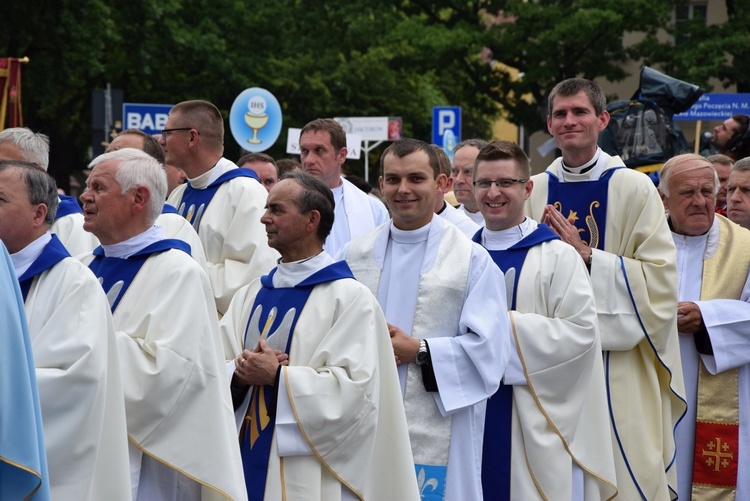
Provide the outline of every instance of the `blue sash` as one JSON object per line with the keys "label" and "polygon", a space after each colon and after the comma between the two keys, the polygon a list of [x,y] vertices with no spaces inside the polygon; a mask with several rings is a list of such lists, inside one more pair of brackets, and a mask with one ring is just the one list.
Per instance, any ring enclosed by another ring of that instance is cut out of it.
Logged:
{"label": "blue sash", "polygon": [[[487,401],[482,460],[482,483],[485,500],[510,501],[511,473],[511,443],[513,386],[501,384],[497,392]],[[506,250],[500,251],[488,251],[493,260],[506,275],[510,274],[514,281],[512,294],[508,299],[511,304],[510,309],[515,311],[519,276],[529,249],[544,242],[561,238],[545,224],[540,224],[536,230]],[[473,236],[474,241],[481,244],[482,228]]]}
{"label": "blue sash", "polygon": [[190,182],[188,181],[179,206],[178,213],[187,219],[197,232],[199,232],[200,223],[206,208],[211,202],[218,189],[223,183],[238,177],[248,177],[258,180],[257,174],[252,170],[244,168],[236,168],[226,172],[204,189],[199,189],[193,188]]}
{"label": "blue sash", "polygon": [[113,314],[120,301],[140,270],[143,265],[150,256],[173,249],[181,250],[190,255],[190,245],[180,240],[174,239],[163,239],[148,246],[126,259],[113,257],[106,257],[102,247],[98,246],[93,252],[95,258],[88,266],[99,279],[110,303]]}
{"label": "blue sash", "polygon": [[592,248],[603,249],[605,240],[608,191],[609,181],[614,172],[622,167],[606,170],[598,180],[579,182],[560,182],[558,178],[549,171],[546,171],[548,178],[548,196],[547,203],[552,205],[566,217],[574,219],[574,223],[578,230],[582,241]]}
{"label": "blue sash", "polygon": [[163,206],[161,214],[178,214],[178,213],[177,209],[173,206],[169,204],[165,203]]}
{"label": "blue sash", "polygon": [[[286,347],[284,351],[289,354],[293,333],[299,316],[315,285],[345,278],[354,278],[346,262],[339,261],[318,271],[294,287],[274,288],[272,280],[277,268],[273,269],[268,275],[261,277],[262,286],[257,295],[246,328],[244,346],[251,350],[255,346],[247,346],[248,332],[254,333],[251,339],[260,334],[261,339],[282,336],[282,342]],[[247,491],[250,501],[262,501],[264,497],[269,458],[275,426],[275,413],[268,410],[275,408],[276,392],[273,386],[253,386],[248,409],[240,433],[240,446]],[[287,338],[284,344],[283,337]]]}
{"label": "blue sash", "polygon": [[59,201],[55,217],[55,220],[68,215],[76,213],[84,213],[76,198],[72,196],[63,195],[59,195]]}
{"label": "blue sash", "polygon": [[40,255],[24,273],[18,279],[24,302],[26,301],[33,280],[36,276],[49,269],[70,255],[67,250],[55,234],[52,234],[52,238],[47,244]]}

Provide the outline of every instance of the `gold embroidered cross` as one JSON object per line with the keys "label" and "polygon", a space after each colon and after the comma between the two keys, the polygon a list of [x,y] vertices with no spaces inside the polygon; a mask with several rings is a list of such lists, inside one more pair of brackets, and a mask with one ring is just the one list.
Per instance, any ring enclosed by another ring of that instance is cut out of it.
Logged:
{"label": "gold embroidered cross", "polygon": [[729,449],[729,444],[724,443],[723,444],[721,438],[716,437],[715,442],[711,442],[706,445],[708,450],[702,450],[702,456],[708,456],[706,463],[709,467],[713,466],[713,471],[719,472],[721,467],[725,468],[729,466],[729,462],[726,458],[733,459],[733,452],[727,452]]}

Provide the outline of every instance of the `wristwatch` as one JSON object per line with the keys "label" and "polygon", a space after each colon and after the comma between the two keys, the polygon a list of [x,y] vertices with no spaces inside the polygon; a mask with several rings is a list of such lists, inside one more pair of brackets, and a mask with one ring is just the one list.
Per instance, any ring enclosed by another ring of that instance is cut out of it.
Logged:
{"label": "wristwatch", "polygon": [[417,366],[422,366],[429,362],[429,355],[426,341],[422,338],[419,343],[419,347],[416,354],[415,358],[415,362]]}

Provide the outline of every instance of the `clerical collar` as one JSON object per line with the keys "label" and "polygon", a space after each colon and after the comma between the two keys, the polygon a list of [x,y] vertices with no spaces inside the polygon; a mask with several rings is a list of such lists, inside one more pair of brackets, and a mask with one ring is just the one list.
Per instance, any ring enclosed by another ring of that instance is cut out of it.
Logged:
{"label": "clerical collar", "polygon": [[592,159],[581,166],[577,167],[572,167],[566,166],[564,160],[561,161],[561,165],[564,170],[569,173],[578,175],[586,173],[593,169],[599,159],[602,150],[598,147]]}
{"label": "clerical collar", "polygon": [[445,211],[447,206],[447,203],[444,199],[441,209],[435,214],[441,215]]}
{"label": "clerical collar", "polygon": [[398,243],[411,244],[422,242],[427,240],[428,238],[431,222],[418,229],[412,230],[402,230],[397,228],[391,220],[390,229],[390,235],[391,239]]}
{"label": "clerical collar", "polygon": [[47,231],[47,232],[30,243],[25,247],[16,253],[9,255],[14,266],[17,277],[21,277],[36,260],[41,254],[46,246],[52,238],[51,232]]}
{"label": "clerical collar", "polygon": [[164,239],[162,228],[158,226],[153,226],[141,234],[127,240],[115,244],[107,245],[102,244],[105,256],[126,259],[136,253],[148,246],[160,240]]}
{"label": "clerical collar", "polygon": [[202,189],[207,187],[233,166],[236,168],[230,161],[222,157],[217,162],[211,169],[195,178],[189,180],[191,186],[198,189]]}
{"label": "clerical collar", "polygon": [[274,287],[293,287],[321,269],[334,263],[335,261],[327,252],[323,251],[314,256],[297,261],[287,263],[279,262],[277,266],[277,271],[273,277],[273,283]]}
{"label": "clerical collar", "polygon": [[505,250],[514,245],[535,230],[538,226],[537,222],[529,218],[525,218],[523,222],[518,225],[499,231],[490,230],[485,227],[482,231],[482,245],[489,250]]}

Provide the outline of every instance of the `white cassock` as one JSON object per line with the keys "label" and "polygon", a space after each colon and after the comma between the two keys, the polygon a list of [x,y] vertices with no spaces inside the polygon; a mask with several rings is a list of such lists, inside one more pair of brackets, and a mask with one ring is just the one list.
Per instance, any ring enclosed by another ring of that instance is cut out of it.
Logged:
{"label": "white cassock", "polygon": [[57,235],[60,240],[70,253],[74,257],[91,252],[99,245],[98,239],[91,233],[83,229],[84,218],[83,214],[75,212],[59,218],[54,221],[50,229],[51,232]]}
{"label": "white cassock", "polygon": [[[126,427],[122,385],[114,329],[108,302],[95,276],[78,260],[67,257],[33,277],[24,302],[34,357],[42,412],[50,478],[51,495],[53,499],[99,500],[103,499],[126,500],[131,498]],[[11,257],[20,278],[37,260],[53,237],[48,232]]]}
{"label": "white cassock", "polygon": [[[184,251],[173,249],[149,256],[123,295],[113,314],[123,377],[127,423],[130,442],[133,499],[146,500],[173,499],[246,499],[230,395],[226,380],[217,320],[208,279],[197,263]],[[160,229],[153,227],[146,232],[127,241],[103,248],[107,256],[125,258],[162,239]],[[87,265],[95,256],[89,255],[83,259]]]}
{"label": "white cassock", "polygon": [[462,212],[470,219],[476,224],[481,227],[485,226],[484,218],[481,212],[482,211],[478,211],[473,213],[468,211],[462,203],[456,209]]}
{"label": "white cassock", "polygon": [[[594,248],[590,273],[596,303],[610,407],[619,496],[625,499],[668,499],[676,494],[674,429],[685,411],[684,390],[676,326],[677,279],[674,247],[664,215],[663,204],[651,180],[641,173],[625,167],[612,173],[609,183],[603,250]],[[610,170],[623,165],[621,160],[598,150],[598,161],[587,174],[564,172],[559,158],[546,169],[562,183],[597,180]],[[534,189],[526,204],[526,214],[539,222],[548,203],[549,176],[546,172],[533,177]],[[587,214],[577,214],[583,222]]]}
{"label": "white cassock", "polygon": [[444,201],[443,204],[443,209],[439,212],[437,214],[456,226],[460,230],[469,238],[473,238],[475,234],[484,224],[478,224],[466,215],[465,211],[457,209]]}
{"label": "white cassock", "polygon": [[156,218],[155,225],[161,226],[164,238],[176,239],[181,240],[189,244],[191,249],[191,255],[208,274],[208,268],[205,255],[201,241],[196,231],[185,218],[176,213],[170,212],[163,212]]}
{"label": "white cassock", "polygon": [[[481,477],[481,461],[486,399],[497,391],[510,354],[510,327],[505,296],[503,274],[494,264],[485,249],[469,240],[454,226],[435,216],[429,224],[417,230],[402,232],[389,223],[352,242],[341,251],[338,257],[345,257],[356,277],[376,294],[388,321],[410,335],[426,339],[438,388],[438,392],[427,392],[423,386],[420,368],[413,364],[399,365],[399,375],[405,399],[405,407],[421,494],[431,494],[436,484],[447,501],[482,498]],[[445,471],[437,472],[442,477],[430,477],[435,464]]]}
{"label": "white cassock", "polygon": [[333,227],[323,246],[324,250],[331,256],[335,256],[340,249],[348,242],[370,231],[389,220],[389,215],[385,205],[374,197],[370,196],[342,177],[340,186],[332,190],[335,203],[335,215]]}
{"label": "white cassock", "polygon": [[[196,229],[203,245],[208,269],[208,275],[218,311],[223,314],[236,291],[271,270],[279,256],[275,250],[268,247],[264,224],[260,223],[267,197],[267,192],[257,180],[248,178],[236,178],[224,183],[219,187],[210,203],[205,209]],[[234,163],[222,157],[212,169],[197,178],[188,180],[197,190],[207,187],[221,175],[237,167]],[[183,184],[174,189],[166,202],[179,209],[187,185]]]}
{"label": "white cassock", "polygon": [[[557,239],[542,242],[529,248],[521,269],[508,269],[505,276],[509,292],[513,291],[513,279],[517,274],[516,307],[511,312],[513,351],[503,384],[513,385],[510,500],[603,500],[612,498],[617,491],[599,335],[593,292],[586,267],[574,248]],[[490,251],[504,251],[537,230],[537,222],[527,218],[523,223],[503,231],[482,230],[481,244]],[[485,491],[485,499],[494,499],[493,494]],[[491,425],[488,409],[487,434]]]}
{"label": "white cassock", "polygon": [[[270,452],[265,495],[266,500],[286,499],[313,500],[359,499],[355,492],[363,499],[384,500],[415,500],[419,498],[396,369],[386,323],[376,299],[368,289],[351,278],[344,278],[315,285],[301,312],[293,334],[288,366],[282,370],[278,389],[276,423]],[[238,292],[220,323],[230,379],[236,367],[235,360],[242,350],[255,348],[257,337],[246,333],[261,282],[257,280]],[[335,261],[327,253],[323,252],[311,259],[293,263],[280,263],[273,279],[273,288],[292,287]],[[236,413],[238,428],[246,414],[250,396],[250,391]],[[285,350],[287,333],[275,332],[267,341],[282,339],[276,349]]]}
{"label": "white cassock", "polygon": [[[714,356],[697,353],[693,334],[680,334],[680,346],[683,372],[687,394],[688,412],[677,428],[677,462],[679,478],[679,499],[690,499],[693,468],[699,357],[712,375],[738,367],[739,413],[740,424],[739,431],[740,450],[736,494],[735,499],[739,501],[750,498],[750,465],[749,454],[741,451],[750,451],[750,335],[750,276],[746,280],[740,297],[736,299],[717,299],[706,301],[700,301],[703,276],[704,260],[710,259],[714,254],[722,237],[719,222],[720,216],[716,216],[709,232],[700,236],[687,236],[672,234],[677,250],[679,301],[693,301],[699,307],[711,341]],[[738,245],[732,252],[748,253],[746,245]],[[737,229],[743,233],[747,230]]]}

